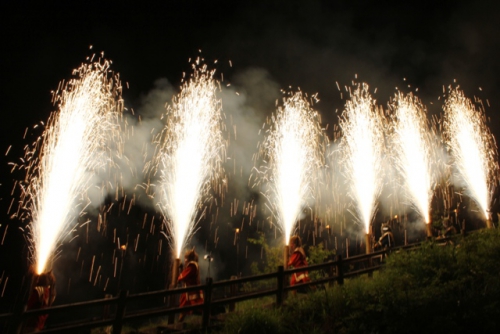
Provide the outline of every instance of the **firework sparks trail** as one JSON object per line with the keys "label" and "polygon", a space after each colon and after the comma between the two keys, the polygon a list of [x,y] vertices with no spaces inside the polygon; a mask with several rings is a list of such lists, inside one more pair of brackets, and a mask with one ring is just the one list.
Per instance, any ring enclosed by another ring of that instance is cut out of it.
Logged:
{"label": "firework sparks trail", "polygon": [[358,86],[347,103],[340,120],[343,135],[340,146],[343,156],[344,172],[350,187],[349,194],[355,202],[358,218],[365,228],[365,232],[369,233],[370,223],[376,209],[376,201],[382,189],[382,157],[384,145],[383,123],[381,117],[377,112],[375,102],[371,97],[368,91],[368,84]]}
{"label": "firework sparks trail", "polygon": [[284,106],[279,108],[272,120],[272,126],[263,146],[264,155],[268,158],[267,174],[266,178],[269,186],[266,196],[269,201],[271,210],[279,223],[278,225],[284,234],[285,245],[287,245],[294,226],[304,206],[313,197],[315,189],[314,185],[317,180],[319,167],[323,166],[323,145],[325,141],[325,137],[321,128],[319,114],[313,110],[300,91],[285,99]]}
{"label": "firework sparks trail", "polygon": [[225,151],[225,145],[222,138],[221,113],[221,101],[216,97],[217,83],[213,78],[214,72],[208,72],[206,66],[199,68],[194,66],[194,74],[189,82],[184,83],[179,94],[168,108],[167,113],[167,123],[158,141],[159,149],[156,157],[157,165],[160,170],[160,201],[159,205],[165,218],[167,232],[166,236],[178,259],[183,247],[194,233],[196,226],[195,222],[197,211],[203,199],[210,191],[210,181],[216,179],[221,176],[221,164]]}
{"label": "firework sparks trail", "polygon": [[75,209],[78,197],[82,196],[90,185],[94,172],[106,163],[106,149],[110,135],[117,127],[117,120],[123,109],[121,97],[121,88],[117,76],[111,76],[109,68],[110,62],[103,60],[92,63],[84,64],[73,72],[76,77],[68,82],[61,90],[54,93],[53,102],[58,105],[58,111],[51,114],[44,132],[34,146],[26,150],[25,159],[27,163],[25,180],[29,184],[23,188],[21,204],[26,210],[26,218],[31,220],[28,230],[28,239],[30,243],[30,255],[38,273],[42,273],[46,268],[48,262],[53,260],[56,249],[70,230],[71,225],[78,213]]}
{"label": "firework sparks trail", "polygon": [[449,151],[451,152],[456,170],[464,181],[466,188],[470,195],[478,204],[485,218],[489,218],[488,212],[490,208],[491,196],[496,177],[497,165],[497,151],[494,138],[486,124],[484,112],[477,110],[469,99],[465,97],[462,91],[456,89],[451,91],[444,106],[444,133]]}
{"label": "firework sparks trail", "polygon": [[394,111],[393,133],[392,140],[394,151],[395,164],[402,176],[404,184],[407,189],[411,201],[427,224],[430,222],[430,205],[433,194],[433,186],[434,182],[432,170],[431,139],[425,109],[419,100],[411,94],[405,97],[400,91],[396,96],[395,100],[391,107]]}

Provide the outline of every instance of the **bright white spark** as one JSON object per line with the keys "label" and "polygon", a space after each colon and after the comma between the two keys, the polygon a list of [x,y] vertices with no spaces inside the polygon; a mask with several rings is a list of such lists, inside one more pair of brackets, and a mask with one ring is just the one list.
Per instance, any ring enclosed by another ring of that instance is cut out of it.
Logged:
{"label": "bright white spark", "polygon": [[430,205],[433,194],[433,185],[434,183],[432,170],[431,139],[425,109],[419,100],[411,94],[405,97],[400,91],[396,96],[392,108],[395,112],[394,117],[392,142],[393,146],[396,165],[402,175],[404,184],[410,196],[410,200],[414,205],[427,224],[430,222]]}
{"label": "bright white spark", "polygon": [[376,209],[376,201],[381,192],[383,176],[382,165],[382,157],[384,145],[384,139],[382,119],[378,112],[374,101],[368,91],[368,84],[358,86],[347,103],[341,117],[340,122],[343,134],[340,146],[343,156],[344,170],[350,189],[349,194],[355,202],[358,218],[365,227],[365,232],[369,233],[370,224]]}
{"label": "bright white spark", "polygon": [[461,177],[465,183],[466,188],[471,196],[477,203],[480,207],[485,218],[489,218],[488,212],[490,208],[491,196],[492,189],[495,183],[497,167],[497,151],[494,138],[486,124],[484,112],[476,109],[469,99],[465,97],[462,91],[456,90],[451,90],[444,106],[444,130],[448,148],[453,158],[455,167]]}
{"label": "bright white spark", "polygon": [[160,146],[156,160],[161,171],[160,182],[160,206],[165,218],[168,233],[166,235],[178,259],[184,246],[194,232],[197,209],[200,205],[203,198],[210,190],[210,181],[220,177],[221,162],[225,153],[225,145],[222,138],[221,115],[221,101],[216,97],[217,83],[213,78],[214,72],[208,72],[205,65],[198,69],[194,67],[194,74],[190,80],[182,86],[180,94],[174,98],[172,105],[167,108],[167,122],[159,141]]}
{"label": "bright white spark", "polygon": [[54,94],[54,103],[58,103],[58,111],[51,114],[44,133],[35,146],[26,152],[26,160],[30,162],[27,167],[26,186],[21,201],[28,211],[31,221],[29,228],[30,251],[38,273],[43,273],[49,260],[53,260],[54,252],[64,237],[69,232],[73,222],[78,214],[74,209],[78,198],[82,196],[88,187],[95,171],[106,163],[105,157],[108,135],[116,130],[117,118],[122,111],[121,88],[116,78],[110,76],[108,61],[100,61],[89,64],[84,64],[73,73],[76,77],[68,82],[63,90]]}
{"label": "bright white spark", "polygon": [[272,125],[263,146],[263,152],[268,159],[267,174],[269,189],[267,196],[272,210],[284,235],[286,245],[288,245],[289,238],[304,206],[313,197],[318,175],[318,170],[323,164],[323,146],[325,138],[320,126],[319,114],[313,110],[300,91],[285,99],[283,107],[279,107],[276,114],[272,119]]}

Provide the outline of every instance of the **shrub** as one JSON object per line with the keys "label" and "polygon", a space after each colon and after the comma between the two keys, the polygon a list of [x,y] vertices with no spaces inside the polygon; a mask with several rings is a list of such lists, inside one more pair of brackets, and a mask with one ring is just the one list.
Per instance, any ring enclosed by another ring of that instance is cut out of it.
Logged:
{"label": "shrub", "polygon": [[234,313],[229,315],[225,322],[224,326],[223,333],[234,334],[232,333],[249,334],[275,334],[284,333],[282,329],[281,320],[282,320],[280,312],[278,310],[270,309],[265,309],[257,307],[255,308],[248,309],[243,313]]}
{"label": "shrub", "polygon": [[424,243],[419,249],[394,253],[388,257],[385,268],[371,277],[364,276],[346,280],[344,285],[306,294],[289,295],[284,306],[276,310],[264,310],[256,308],[242,314],[231,316],[225,328],[225,333],[333,333],[468,333],[472,332],[487,333],[500,333],[500,240],[500,230],[481,230],[464,238],[458,237],[453,245],[441,246],[432,242]]}

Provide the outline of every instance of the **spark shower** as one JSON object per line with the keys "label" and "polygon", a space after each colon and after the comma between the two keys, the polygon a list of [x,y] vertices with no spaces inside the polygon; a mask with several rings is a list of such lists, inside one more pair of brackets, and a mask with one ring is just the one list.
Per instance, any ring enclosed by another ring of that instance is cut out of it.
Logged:
{"label": "spark shower", "polygon": [[118,123],[123,107],[120,82],[110,71],[108,61],[100,60],[95,62],[84,64],[73,72],[74,77],[54,93],[53,101],[59,109],[49,117],[45,130],[32,147],[26,148],[25,158],[26,184],[22,184],[21,207],[25,210],[23,218],[29,220],[27,235],[31,260],[39,274],[47,270],[48,263],[53,260],[58,246],[75,225],[75,220],[84,209],[78,209],[86,191],[92,184],[92,179],[96,172],[110,161],[109,143],[113,135],[118,135]]}
{"label": "spark shower", "polygon": [[[111,141],[121,142],[120,123],[123,107],[121,82],[110,70],[110,62],[102,60],[85,64],[73,72],[75,77],[53,94],[57,111],[51,114],[42,136],[26,149],[24,160],[25,178],[21,183],[20,218],[29,221],[26,235],[29,242],[30,257],[38,273],[45,271],[57,255],[57,248],[72,229],[88,203],[82,201],[96,173],[112,161]],[[219,95],[220,84],[206,66],[199,66],[199,61],[193,67],[193,73],[181,87],[180,92],[167,107],[164,129],[154,141],[157,147],[151,166],[156,180],[154,197],[163,216],[166,229],[165,235],[177,259],[197,228],[204,202],[223,180],[226,143],[223,138],[224,122]],[[434,181],[430,166],[436,163],[431,153],[438,143],[430,140],[424,106],[416,97],[399,94],[387,110],[393,114],[392,128],[388,125],[381,107],[376,105],[365,83],[354,87],[339,119],[342,136],[338,147],[344,175],[354,207],[355,218],[363,225],[365,233],[369,232],[383,184],[383,160],[389,149],[395,152],[395,163],[402,176],[401,186],[411,194],[412,203],[428,224]],[[328,144],[319,113],[313,110],[307,96],[299,91],[284,98],[283,104],[269,120],[266,138],[259,149],[265,162],[258,174],[270,209],[282,233],[286,245],[305,206],[315,202],[322,173],[329,173],[323,158]],[[451,90],[444,106],[443,133],[456,172],[463,178],[466,191],[476,201],[487,219],[498,170],[496,145],[485,121],[484,110],[476,110],[459,89]]]}
{"label": "spark shower", "polygon": [[221,165],[225,155],[225,144],[222,137],[221,110],[221,102],[217,95],[217,83],[213,77],[214,71],[208,71],[205,64],[200,69],[193,65],[194,71],[192,78],[181,87],[181,91],[167,110],[167,119],[165,127],[157,142],[159,146],[155,159],[157,167],[160,171],[159,189],[160,188],[159,204],[165,220],[167,229],[166,237],[175,253],[176,259],[180,258],[182,249],[195,231],[197,210],[211,189],[211,182],[217,183],[222,174]]}
{"label": "spark shower", "polygon": [[278,108],[277,113],[272,117],[271,124],[262,148],[263,157],[268,161],[267,165],[262,168],[263,177],[267,187],[266,194],[270,208],[283,234],[285,244],[287,246],[295,224],[299,218],[303,209],[314,197],[318,181],[320,168],[324,165],[324,154],[325,136],[321,128],[319,114],[312,109],[306,97],[300,91],[285,99],[283,107]]}

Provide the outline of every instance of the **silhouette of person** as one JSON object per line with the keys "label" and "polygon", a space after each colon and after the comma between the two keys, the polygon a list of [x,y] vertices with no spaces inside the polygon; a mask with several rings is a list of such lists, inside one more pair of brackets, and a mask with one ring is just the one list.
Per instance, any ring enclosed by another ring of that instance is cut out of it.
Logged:
{"label": "silhouette of person", "polygon": [[[300,236],[291,236],[289,244],[291,254],[288,263],[288,268],[296,268],[307,267],[308,265],[304,249],[302,248],[302,244]],[[310,281],[308,271],[303,271],[292,274],[290,284],[292,286],[301,283],[305,283]]]}
{"label": "silhouette of person", "polygon": [[[178,282],[182,282],[185,287],[200,285],[200,272],[198,262],[198,255],[193,248],[192,250],[188,250],[185,254],[184,264],[184,268],[181,273],[178,277]],[[202,304],[204,301],[203,290],[199,290],[197,291],[192,291],[182,294],[180,298],[180,307],[184,306]],[[191,314],[192,310],[188,312],[182,313],[179,317],[179,322],[182,322],[187,314]]]}
{"label": "silhouette of person", "polygon": [[[56,281],[55,277],[51,271],[39,275],[35,274],[34,279],[34,284],[29,297],[27,305],[27,310],[40,309],[46,308],[52,305],[56,296],[56,291],[55,287]],[[37,332],[43,330],[48,316],[47,314],[43,314],[29,319],[25,322],[23,332],[27,333],[32,332]]]}

